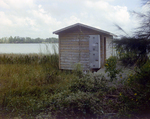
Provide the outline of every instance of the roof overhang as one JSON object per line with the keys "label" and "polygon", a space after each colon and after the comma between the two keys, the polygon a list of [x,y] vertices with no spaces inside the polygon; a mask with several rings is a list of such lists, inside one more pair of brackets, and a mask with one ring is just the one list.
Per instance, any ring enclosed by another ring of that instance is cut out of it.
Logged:
{"label": "roof overhang", "polygon": [[77,24],[71,25],[69,26],[58,30],[53,32],[53,34],[58,34],[59,36],[59,34],[64,32],[75,27],[83,27],[88,29],[93,30],[97,32],[102,33],[108,35],[115,36],[116,37],[118,36],[114,34],[100,29],[96,28],[86,25],[79,23],[75,23]]}

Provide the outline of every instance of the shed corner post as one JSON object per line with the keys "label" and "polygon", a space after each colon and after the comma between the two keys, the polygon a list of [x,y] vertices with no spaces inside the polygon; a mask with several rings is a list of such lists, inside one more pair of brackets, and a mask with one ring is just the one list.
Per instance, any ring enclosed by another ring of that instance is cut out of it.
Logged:
{"label": "shed corner post", "polygon": [[60,63],[61,57],[60,59],[61,55],[61,51],[60,48],[61,50],[60,46],[61,48],[60,41],[60,35],[58,35],[59,43],[58,47],[59,49],[59,69],[61,69]]}
{"label": "shed corner post", "polygon": [[114,56],[114,45],[113,47],[114,41],[114,37],[112,35],[111,39],[112,37],[112,56]]}
{"label": "shed corner post", "polygon": [[101,52],[100,50],[101,60],[101,68],[104,68],[104,37],[101,33],[100,36],[100,48]]}

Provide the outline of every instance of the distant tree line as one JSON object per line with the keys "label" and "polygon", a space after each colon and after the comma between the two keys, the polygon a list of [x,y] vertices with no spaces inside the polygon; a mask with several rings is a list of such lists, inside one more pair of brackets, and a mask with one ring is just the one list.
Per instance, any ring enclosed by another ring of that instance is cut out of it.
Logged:
{"label": "distant tree line", "polygon": [[16,37],[9,36],[11,37],[6,37],[0,38],[0,43],[58,43],[58,39],[53,37],[44,39],[40,38],[36,38],[24,37],[14,36]]}

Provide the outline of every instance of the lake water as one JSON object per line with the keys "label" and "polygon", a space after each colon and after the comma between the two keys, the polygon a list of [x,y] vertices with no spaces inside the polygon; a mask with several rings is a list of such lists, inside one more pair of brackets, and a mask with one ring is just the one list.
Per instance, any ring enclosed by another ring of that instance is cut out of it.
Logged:
{"label": "lake water", "polygon": [[37,54],[41,53],[45,54],[50,53],[54,53],[54,49],[56,49],[57,54],[58,52],[58,43],[51,43],[47,44],[49,43],[44,44],[44,43],[39,44],[33,43],[35,44],[0,44],[0,54],[6,53],[6,54],[10,53],[17,54],[22,54],[37,53]]}

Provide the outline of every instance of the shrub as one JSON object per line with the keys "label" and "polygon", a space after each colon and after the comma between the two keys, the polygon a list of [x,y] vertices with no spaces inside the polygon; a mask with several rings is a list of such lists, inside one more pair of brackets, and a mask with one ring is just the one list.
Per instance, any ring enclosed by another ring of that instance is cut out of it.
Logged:
{"label": "shrub", "polygon": [[50,108],[48,108],[52,111],[53,111],[57,110],[57,114],[59,115],[66,116],[73,116],[73,115],[77,117],[78,116],[82,117],[91,116],[96,116],[102,114],[103,111],[102,106],[103,103],[92,93],[88,92],[83,92],[79,91],[75,93],[72,93],[68,91],[64,91],[62,92],[52,96],[50,100],[51,100]]}
{"label": "shrub", "polygon": [[77,78],[73,79],[70,86],[69,87],[70,91],[73,92],[81,91],[84,92],[96,92],[100,90],[106,91],[107,90],[106,81],[104,77],[100,74],[101,75],[93,75],[92,73],[88,73],[90,74],[86,74],[84,77],[80,78]]}
{"label": "shrub", "polygon": [[[127,65],[132,65],[137,64],[135,65],[140,66],[144,64],[148,58],[148,55],[150,51],[150,47],[149,43],[150,45],[149,37],[145,37],[144,35],[146,35],[142,33],[141,37],[139,34],[138,34],[132,37],[122,37],[119,39],[115,39],[114,41],[115,47],[121,60],[122,61]],[[141,31],[143,32],[143,28]]]}
{"label": "shrub", "polygon": [[71,80],[71,82],[66,90],[60,91],[50,97],[49,107],[49,111],[51,111],[57,113],[57,115],[67,116],[71,115],[72,116],[78,116],[82,117],[91,116],[93,117],[103,114],[103,98],[105,94],[104,91],[107,91],[106,81],[104,77],[102,75],[96,74],[88,73],[81,78],[77,77]]}
{"label": "shrub", "polygon": [[132,66],[136,63],[138,63],[138,59],[137,61],[138,57],[137,54],[136,54],[133,52],[126,52],[128,53],[124,52],[118,51],[118,54],[117,52],[119,60],[123,62],[121,63],[126,66]]}
{"label": "shrub", "polygon": [[122,115],[126,110],[126,114],[137,114],[137,115],[144,112],[144,113],[150,110],[150,106],[149,108],[150,102],[150,70],[150,61],[147,61],[143,66],[139,68],[140,67],[135,68],[135,72],[130,74],[126,80],[126,84],[122,87],[124,88],[122,92],[121,91],[119,99],[120,103],[119,111]]}
{"label": "shrub", "polygon": [[137,67],[135,70],[136,74],[134,76],[135,80],[134,78],[134,81],[141,85],[146,86],[146,87],[150,85],[150,60],[148,60],[143,66],[139,68]]}
{"label": "shrub", "polygon": [[118,74],[121,72],[121,69],[117,69],[116,67],[117,61],[117,57],[116,56],[112,56],[110,57],[106,60],[105,67],[105,69],[106,67],[105,72],[108,72],[108,76],[109,76],[111,81],[113,81],[113,79],[117,79],[116,76]]}

